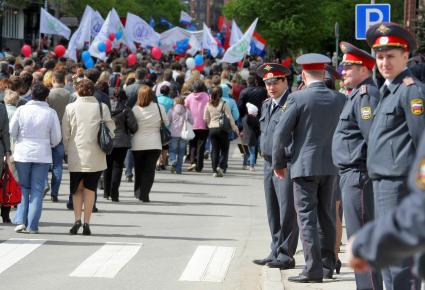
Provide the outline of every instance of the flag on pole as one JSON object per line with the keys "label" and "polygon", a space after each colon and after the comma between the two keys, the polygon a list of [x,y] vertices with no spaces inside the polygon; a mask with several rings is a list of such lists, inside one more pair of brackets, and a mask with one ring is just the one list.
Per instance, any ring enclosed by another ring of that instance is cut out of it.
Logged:
{"label": "flag on pole", "polygon": [[171,28],[175,26],[169,22],[169,21],[164,18],[161,17],[160,19],[160,23],[163,25],[168,26],[166,27]]}
{"label": "flag on pole", "polygon": [[210,30],[204,22],[203,25],[202,49],[209,49],[212,56],[215,57],[218,55],[218,45],[216,41],[212,35]]}
{"label": "flag on pole", "polygon": [[187,26],[191,25],[192,23],[193,18],[186,12],[185,11],[181,11],[180,15],[180,19],[179,22],[184,25]]}
{"label": "flag on pole", "polygon": [[111,32],[115,33],[120,32],[122,36],[119,40],[117,39],[114,40],[113,44],[115,47],[122,43],[126,45],[132,52],[136,52],[136,48],[133,41],[129,39],[129,38],[115,9],[113,7],[103,24],[101,29],[93,41],[89,49],[89,53],[93,56],[102,59],[102,60],[106,58],[106,53],[99,51],[98,47],[100,43],[108,39]]}
{"label": "flag on pole", "polygon": [[186,53],[191,55],[194,56],[198,51],[202,50],[202,46],[201,45],[194,34],[193,34],[190,36],[189,43],[190,48],[186,51]]}
{"label": "flag on pole", "polygon": [[235,44],[242,38],[243,34],[239,27],[238,26],[235,20],[232,20],[232,24],[231,31],[230,39],[229,43],[231,47],[233,45]]}
{"label": "flag on pole", "polygon": [[219,16],[218,19],[218,28],[223,37],[224,41],[223,45],[226,50],[230,45],[229,42],[231,33],[230,30],[230,28],[228,24],[223,16]]}
{"label": "flag on pole", "polygon": [[68,47],[66,54],[67,57],[77,61],[76,50],[83,48],[85,43],[91,41],[91,22],[96,12],[87,4],[78,28],[73,34],[69,42]]}
{"label": "flag on pole", "polygon": [[261,35],[254,31],[251,43],[251,47],[250,54],[253,55],[264,56],[265,54],[265,48],[267,41],[262,38]]}
{"label": "flag on pole", "polygon": [[95,38],[100,31],[104,22],[104,20],[99,11],[94,11],[96,12],[92,13],[91,26],[91,37],[94,38]]}
{"label": "flag on pole", "polygon": [[47,12],[45,9],[41,8],[40,17],[40,33],[49,34],[60,35],[67,39],[69,39],[71,32],[70,28],[69,28],[59,20]]}
{"label": "flag on pole", "polygon": [[125,28],[128,36],[130,40],[140,43],[142,47],[151,46],[151,47],[158,46],[160,38],[160,34],[155,31],[148,23],[138,16],[128,12],[127,15],[127,19]]}
{"label": "flag on pole", "polygon": [[256,25],[258,21],[257,17],[242,37],[238,42],[230,47],[225,53],[221,62],[233,63],[238,62],[244,58],[246,54],[250,51],[250,45],[253,33],[254,33]]}

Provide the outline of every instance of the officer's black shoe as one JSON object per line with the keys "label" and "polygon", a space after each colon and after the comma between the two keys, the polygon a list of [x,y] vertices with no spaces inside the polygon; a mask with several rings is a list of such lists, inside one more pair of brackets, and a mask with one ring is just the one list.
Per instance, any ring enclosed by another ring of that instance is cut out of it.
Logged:
{"label": "officer's black shoe", "polygon": [[293,260],[289,261],[273,260],[275,261],[268,262],[267,265],[268,267],[273,268],[279,268],[282,270],[291,269],[295,268],[295,261]]}
{"label": "officer's black shoe", "polygon": [[288,277],[288,281],[292,282],[301,283],[322,283],[323,281],[323,279],[321,278],[312,278],[307,276],[303,273],[302,273],[297,276]]}
{"label": "officer's black shoe", "polygon": [[253,263],[259,265],[266,265],[266,264],[275,260],[273,257],[267,257],[263,259],[257,259],[253,260]]}

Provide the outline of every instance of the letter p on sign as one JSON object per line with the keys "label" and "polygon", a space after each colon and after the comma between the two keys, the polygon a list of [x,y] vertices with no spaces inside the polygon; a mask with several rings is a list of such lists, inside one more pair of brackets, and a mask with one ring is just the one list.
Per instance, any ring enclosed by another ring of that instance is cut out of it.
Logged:
{"label": "letter p on sign", "polygon": [[355,12],[356,25],[356,29],[355,38],[358,40],[362,40],[366,39],[366,32],[369,27],[375,24],[382,22],[390,22],[391,7],[390,4],[357,4]]}

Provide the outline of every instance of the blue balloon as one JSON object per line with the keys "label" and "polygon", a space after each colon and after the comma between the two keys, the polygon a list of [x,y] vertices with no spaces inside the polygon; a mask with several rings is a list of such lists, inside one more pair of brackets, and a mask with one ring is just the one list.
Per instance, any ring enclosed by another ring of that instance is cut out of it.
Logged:
{"label": "blue balloon", "polygon": [[194,58],[195,64],[197,66],[201,66],[204,62],[203,56],[198,54],[198,56],[197,54]]}
{"label": "blue balloon", "polygon": [[94,62],[92,58],[91,57],[86,61],[84,63],[85,67],[88,69],[92,68],[94,66]]}
{"label": "blue balloon", "polygon": [[117,40],[121,39],[122,35],[122,33],[121,32],[117,32],[116,31],[115,36]]}
{"label": "blue balloon", "polygon": [[91,57],[90,53],[87,51],[83,51],[82,53],[82,57],[83,61],[86,61],[90,59]]}
{"label": "blue balloon", "polygon": [[98,45],[98,50],[101,52],[105,52],[106,48],[106,44],[104,42],[100,42]]}

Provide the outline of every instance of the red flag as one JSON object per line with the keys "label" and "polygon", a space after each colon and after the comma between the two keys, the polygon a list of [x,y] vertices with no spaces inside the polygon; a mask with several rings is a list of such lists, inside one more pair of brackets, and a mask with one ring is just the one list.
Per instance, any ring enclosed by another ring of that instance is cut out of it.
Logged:
{"label": "red flag", "polygon": [[230,29],[230,24],[225,19],[223,16],[219,16],[218,19],[218,28],[220,32],[223,36],[224,40],[224,48],[226,49],[229,47],[230,35],[231,34]]}

